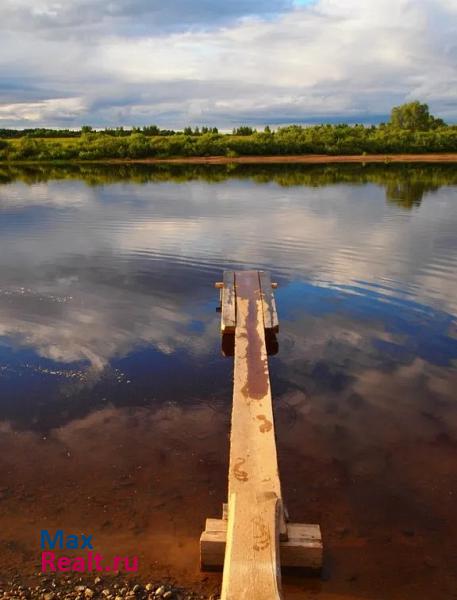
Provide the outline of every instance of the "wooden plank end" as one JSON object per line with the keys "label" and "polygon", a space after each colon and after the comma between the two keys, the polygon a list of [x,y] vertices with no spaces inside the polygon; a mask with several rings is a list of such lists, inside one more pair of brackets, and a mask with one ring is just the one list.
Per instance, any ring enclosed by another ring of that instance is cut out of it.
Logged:
{"label": "wooden plank end", "polygon": [[271,282],[271,277],[269,272],[263,271],[259,271],[259,280],[261,292],[264,323],[264,328],[268,331],[279,332],[279,324],[275,300],[273,290],[273,285]]}
{"label": "wooden plank end", "polygon": [[235,332],[236,322],[236,306],[235,283],[235,275],[234,271],[224,271],[223,276],[223,283],[221,303],[221,330],[222,334],[232,334]]}

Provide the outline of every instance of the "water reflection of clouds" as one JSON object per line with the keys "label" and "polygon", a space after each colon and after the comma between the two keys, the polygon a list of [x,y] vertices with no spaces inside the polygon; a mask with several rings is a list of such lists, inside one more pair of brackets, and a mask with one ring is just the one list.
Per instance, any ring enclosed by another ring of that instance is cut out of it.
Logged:
{"label": "water reflection of clouds", "polygon": [[[341,292],[340,298],[324,295],[320,289],[297,284],[304,292],[300,295],[296,289],[287,300],[287,289],[278,290],[278,302],[287,311],[288,319],[282,321],[279,356],[271,361],[272,385],[274,392],[279,443],[286,457],[282,463],[283,467],[295,459],[297,470],[300,464],[311,464],[310,472],[315,472],[315,465],[324,459],[339,466],[338,476],[352,483],[364,478],[371,482],[378,476],[384,478],[385,468],[392,472],[391,461],[404,466],[403,460],[418,461],[425,465],[430,451],[440,462],[453,447],[457,425],[455,406],[455,390],[457,386],[457,340],[449,330],[448,315],[422,307],[429,312],[423,320],[410,313],[421,310],[407,302],[402,305],[372,298],[372,314],[351,303],[351,299]],[[417,479],[408,479],[408,484],[417,489]],[[291,465],[291,486],[297,473]],[[449,460],[443,472],[453,472]],[[422,459],[413,451],[413,447],[423,454]],[[388,352],[382,344],[391,346]],[[424,481],[422,472],[418,479]]]}
{"label": "water reflection of clouds", "polygon": [[[13,345],[32,347],[41,356],[61,362],[88,360],[94,369],[102,369],[113,357],[128,353],[136,346],[152,344],[167,354],[186,343],[189,334],[187,330],[194,316],[187,313],[185,303],[181,305],[178,297],[176,304],[171,304],[169,299],[165,302],[159,297],[129,290],[117,290],[88,281],[83,284],[79,279],[77,289],[73,286],[64,290],[70,299],[56,303],[53,298],[63,298],[63,287],[56,284],[53,297],[31,298],[34,300],[25,312],[23,299],[27,292],[13,291],[7,295],[0,293],[0,335],[8,338]],[[195,352],[204,348],[202,336],[195,336],[191,342]]]}
{"label": "water reflection of clouds", "polygon": [[[290,189],[235,181],[217,185],[118,185],[92,189],[79,182],[45,186],[27,196],[28,187],[16,188],[16,200],[1,212],[0,293],[0,474],[8,486],[1,523],[6,539],[33,548],[31,525],[90,527],[101,544],[144,555],[143,568],[168,564],[191,571],[198,566],[197,540],[204,517],[218,514],[225,499],[232,361],[218,358],[219,335],[213,285],[225,265],[266,266],[279,278],[280,352],[270,360],[282,480],[293,519],[318,519],[327,533],[329,548],[341,571],[376,573],[382,581],[391,566],[391,556],[407,552],[399,579],[408,580],[413,553],[419,574],[423,572],[422,553],[406,550],[401,531],[410,529],[444,563],[453,550],[448,528],[455,510],[452,497],[456,432],[457,340],[455,325],[456,277],[449,269],[456,264],[456,220],[452,190],[442,188],[411,213],[385,203],[382,189],[372,185]],[[9,551],[2,554],[2,565],[19,564],[21,558]],[[379,567],[379,540],[386,540],[386,559]],[[351,564],[347,554],[370,536]],[[0,187],[3,194],[15,186]]]}
{"label": "water reflection of clouds", "polygon": [[0,211],[4,213],[7,212],[29,210],[34,207],[51,208],[61,208],[65,209],[74,208],[82,208],[87,209],[92,203],[97,201],[98,194],[95,189],[85,185],[83,186],[77,183],[65,181],[66,182],[48,182],[36,183],[29,185],[18,182],[8,185],[0,185]]}
{"label": "water reflection of clouds", "polygon": [[[52,233],[56,243],[74,244],[74,251],[82,252],[78,240],[86,240],[86,252],[108,249],[114,253],[140,254],[152,260],[181,261],[206,265],[228,261],[237,264],[271,265],[286,277],[293,275],[346,284],[354,280],[384,282],[396,292],[407,290],[436,302],[446,297],[449,303],[456,296],[455,261],[455,246],[452,235],[457,223],[452,210],[453,188],[443,188],[412,214],[382,201],[382,188],[375,186],[331,186],[314,189],[303,187],[285,189],[231,181],[220,185],[206,185],[196,182],[185,185],[136,186],[118,185],[100,190],[97,203],[93,204],[93,189],[87,192],[91,200],[70,225],[70,233],[64,223],[60,223],[60,230],[66,239],[59,241],[57,232]],[[92,238],[95,228],[87,227],[88,221],[106,224],[96,229],[97,235]],[[78,222],[84,230],[79,238],[73,234]],[[78,195],[86,193],[83,184],[79,184]],[[70,205],[72,193],[68,193]]]}
{"label": "water reflection of clouds", "polygon": [[[152,345],[166,353],[187,345],[193,352],[205,354],[204,336],[217,336],[212,330],[213,315],[205,314],[214,295],[210,285],[226,264],[267,267],[282,280],[308,280],[314,284],[302,292],[319,303],[327,285],[329,313],[338,313],[342,299],[356,307],[365,298],[366,319],[382,321],[385,316],[377,310],[386,296],[408,297],[453,312],[457,295],[457,280],[450,270],[456,261],[455,239],[450,235],[457,227],[451,187],[442,189],[411,214],[385,204],[382,189],[374,185],[282,188],[234,180],[216,186],[194,182],[183,185],[168,184],[139,186],[126,184],[92,188],[80,182],[53,182],[30,187],[19,184],[0,186],[0,203],[3,208],[0,307],[0,332],[15,345],[33,347],[41,356],[64,362],[88,360],[94,368],[102,369],[112,358],[128,354],[137,346]],[[206,329],[204,335],[190,335],[189,328],[196,315]],[[370,285],[384,286],[376,299],[370,291]],[[286,314],[286,293],[279,310]],[[358,292],[348,289],[357,281]],[[310,310],[306,301],[300,309]],[[337,291],[347,286],[346,294]]]}

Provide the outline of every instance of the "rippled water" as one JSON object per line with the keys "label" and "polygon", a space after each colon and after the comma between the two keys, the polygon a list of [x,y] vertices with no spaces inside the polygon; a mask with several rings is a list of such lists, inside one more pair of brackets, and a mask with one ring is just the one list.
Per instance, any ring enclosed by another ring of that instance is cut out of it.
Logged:
{"label": "rippled water", "polygon": [[140,555],[140,574],[161,573],[209,589],[219,585],[219,574],[204,580],[198,572],[198,538],[206,516],[219,516],[226,493],[232,362],[221,357],[215,282],[225,268],[264,268],[280,283],[276,296],[280,320],[279,354],[270,360],[282,483],[292,521],[320,522],[327,552],[321,580],[288,574],[285,579],[286,598],[454,598],[457,587],[457,457],[457,236],[457,166],[351,166],[325,167],[83,167],[0,169],[0,573],[33,572],[39,561],[39,530],[44,527],[92,532],[101,551]]}

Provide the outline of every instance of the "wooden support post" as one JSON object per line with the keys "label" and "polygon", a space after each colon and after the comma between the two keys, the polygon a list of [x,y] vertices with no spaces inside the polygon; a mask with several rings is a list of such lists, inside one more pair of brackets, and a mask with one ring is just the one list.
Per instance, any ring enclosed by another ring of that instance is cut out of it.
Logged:
{"label": "wooden support post", "polygon": [[[314,570],[320,569],[322,565],[322,557],[323,553],[320,526],[316,524],[304,524],[287,522],[288,537],[287,541],[280,541],[280,561],[282,567],[291,568],[302,568]],[[200,540],[201,564],[205,570],[211,570],[220,569],[224,563],[227,529],[227,519],[215,519],[207,518],[205,528]]]}
{"label": "wooden support post", "polygon": [[320,568],[322,560],[322,544],[318,525],[286,524],[278,468],[265,332],[278,330],[278,321],[269,273],[253,271],[239,272],[224,272],[221,327],[223,332],[235,331],[234,380],[230,453],[228,505],[221,520],[209,520],[200,541],[202,567],[214,567],[220,565],[223,553],[224,568],[221,600],[281,600],[281,565]]}
{"label": "wooden support post", "polygon": [[279,325],[274,296],[273,291],[273,285],[271,282],[270,273],[263,271],[259,271],[259,276],[262,302],[264,326],[266,330],[270,330],[276,333],[279,329]]}
{"label": "wooden support post", "polygon": [[223,278],[222,298],[221,317],[221,332],[224,334],[235,332],[236,322],[235,279],[235,275],[233,271],[224,271]]}

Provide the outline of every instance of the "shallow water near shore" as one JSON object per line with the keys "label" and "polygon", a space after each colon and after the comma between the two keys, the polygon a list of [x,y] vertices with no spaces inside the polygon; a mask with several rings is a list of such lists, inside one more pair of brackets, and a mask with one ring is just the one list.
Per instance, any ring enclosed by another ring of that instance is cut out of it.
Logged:
{"label": "shallow water near shore", "polygon": [[92,534],[100,554],[139,556],[139,578],[167,578],[209,593],[218,588],[221,574],[200,574],[198,541],[206,517],[219,517],[226,498],[233,360],[221,356],[216,282],[224,269],[268,269],[280,286],[275,292],[280,322],[279,353],[270,360],[281,481],[291,521],[321,523],[325,547],[325,563],[321,578],[295,573],[284,574],[284,597],[331,599],[457,599],[457,400],[457,169],[456,165],[402,165],[74,166],[0,167],[0,578],[37,573],[40,561],[39,530]]}

